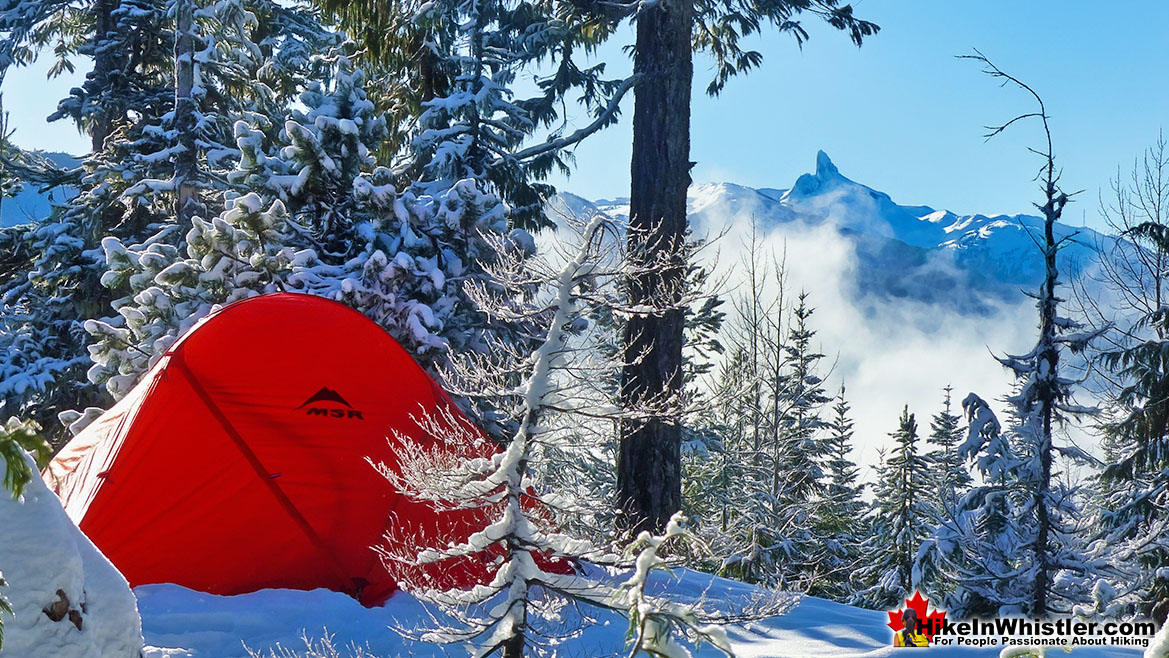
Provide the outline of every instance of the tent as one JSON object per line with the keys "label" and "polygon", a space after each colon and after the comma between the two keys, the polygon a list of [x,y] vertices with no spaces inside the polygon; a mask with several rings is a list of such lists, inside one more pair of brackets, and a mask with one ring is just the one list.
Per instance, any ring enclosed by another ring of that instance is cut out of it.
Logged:
{"label": "tent", "polygon": [[[372,547],[382,543],[387,530],[400,537],[465,535],[474,520],[468,512],[443,514],[401,495],[366,460],[396,465],[395,450],[387,438],[397,430],[419,441],[431,441],[414,420],[421,412],[445,408],[458,413],[444,392],[383,329],[356,311],[332,301],[309,295],[278,293],[233,303],[213,312],[183,335],[127,396],[70,441],[43,474],[74,521],[134,585],[170,582],[214,594],[235,594],[265,588],[328,588],[357,596],[365,605],[380,605],[397,587]],[[469,585],[473,569],[444,570],[447,576]],[[492,450],[484,440],[481,455]]]}

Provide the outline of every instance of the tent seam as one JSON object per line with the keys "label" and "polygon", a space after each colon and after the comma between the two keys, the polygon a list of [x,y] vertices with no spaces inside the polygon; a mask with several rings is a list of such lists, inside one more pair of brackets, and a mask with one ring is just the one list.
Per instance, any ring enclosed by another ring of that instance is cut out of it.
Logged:
{"label": "tent seam", "polygon": [[242,455],[256,473],[264,482],[277,501],[319,552],[325,557],[328,564],[340,579],[346,592],[353,596],[357,595],[355,585],[324,542],[275,481],[270,474],[231,423],[210,397],[186,364],[181,349],[172,354],[171,360],[178,367],[190,384],[196,394],[226,432]]}

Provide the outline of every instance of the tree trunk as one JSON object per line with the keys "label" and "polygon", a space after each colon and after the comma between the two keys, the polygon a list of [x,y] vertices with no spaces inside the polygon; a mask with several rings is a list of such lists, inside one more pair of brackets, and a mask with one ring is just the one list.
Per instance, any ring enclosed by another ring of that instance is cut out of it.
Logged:
{"label": "tree trunk", "polygon": [[[116,63],[117,53],[106,47],[106,39],[117,32],[113,14],[120,4],[119,0],[96,0],[94,7],[94,63],[90,81],[95,89],[108,96]],[[92,153],[97,153],[101,151],[108,136],[112,133],[115,119],[113,110],[107,101],[100,111],[89,116],[88,132],[91,138]]]}
{"label": "tree trunk", "polygon": [[1057,393],[1059,350],[1056,341],[1056,315],[1058,299],[1055,292],[1058,276],[1056,258],[1058,247],[1054,234],[1054,223],[1059,219],[1062,209],[1061,192],[1056,188],[1054,180],[1054,166],[1049,154],[1046,186],[1047,202],[1042,208],[1044,215],[1044,251],[1045,275],[1040,294],[1040,344],[1037,357],[1039,371],[1038,394],[1040,406],[1041,434],[1038,447],[1040,471],[1033,502],[1037,519],[1037,533],[1032,549],[1037,565],[1032,597],[1032,616],[1039,618],[1047,615],[1051,565],[1048,545],[1051,525],[1047,497],[1050,486],[1053,447],[1052,424]]}
{"label": "tree trunk", "polygon": [[176,75],[175,96],[175,126],[180,150],[175,157],[174,174],[176,190],[174,213],[180,226],[188,225],[193,215],[198,214],[196,195],[197,153],[196,133],[197,123],[195,101],[193,97],[195,48],[193,30],[193,0],[181,0],[176,7],[176,37],[174,53]]}
{"label": "tree trunk", "polygon": [[[691,34],[693,19],[692,0],[661,0],[657,5],[646,8],[638,15],[634,70],[639,77],[635,85],[629,245],[634,264],[668,263],[669,267],[662,273],[634,275],[628,283],[631,303],[661,306],[680,296],[685,264],[683,251],[686,226],[686,194],[690,181],[689,139],[692,72]],[[619,449],[617,474],[618,502],[626,526],[636,532],[645,529],[661,530],[681,505],[681,428],[676,418],[658,416],[645,422],[624,422]],[[625,364],[622,375],[622,402],[627,410],[636,410],[652,400],[677,399],[684,383],[681,370],[684,315],[682,309],[670,309],[658,314],[636,315],[628,321],[623,334]]]}

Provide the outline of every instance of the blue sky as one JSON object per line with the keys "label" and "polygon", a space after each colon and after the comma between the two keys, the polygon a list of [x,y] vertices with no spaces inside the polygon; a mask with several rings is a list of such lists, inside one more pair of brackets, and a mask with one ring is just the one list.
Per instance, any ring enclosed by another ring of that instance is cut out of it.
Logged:
{"label": "blue sky", "polygon": [[[889,193],[898,203],[927,204],[960,212],[1024,212],[1039,195],[1032,179],[1041,163],[1025,149],[1039,140],[1038,125],[1021,125],[988,143],[983,140],[984,126],[1032,109],[1028,97],[981,74],[975,63],[954,58],[977,48],[1043,94],[1051,115],[1058,160],[1064,169],[1065,189],[1085,191],[1064,215],[1068,223],[1098,225],[1097,197],[1120,167],[1130,168],[1134,157],[1155,140],[1169,115],[1169,38],[1169,3],[1153,0],[1124,3],[1122,11],[1104,3],[1075,0],[863,0],[854,4],[858,15],[881,24],[882,32],[858,50],[844,36],[808,21],[813,37],[801,51],[789,37],[768,33],[753,44],[766,55],[762,69],[732,81],[718,99],[702,93],[711,72],[708,60],[696,60],[692,150],[695,182],[729,181],[754,187],[788,187],[798,175],[813,168],[817,149],[826,150],[844,175]],[[86,150],[86,140],[64,122],[48,125],[43,120],[77,80],[44,81],[45,62],[27,71],[11,72],[4,86],[5,102],[21,145],[76,152]],[[592,138],[577,151],[577,168],[571,179],[554,178],[558,187],[592,198],[628,195],[631,101],[620,124]],[[615,42],[601,51],[614,72],[631,68]]]}

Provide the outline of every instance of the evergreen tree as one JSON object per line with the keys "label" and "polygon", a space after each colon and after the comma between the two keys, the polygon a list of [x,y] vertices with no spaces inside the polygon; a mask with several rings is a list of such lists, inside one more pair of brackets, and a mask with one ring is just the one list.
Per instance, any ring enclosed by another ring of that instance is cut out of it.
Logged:
{"label": "evergreen tree", "polygon": [[772,402],[778,422],[773,427],[773,456],[775,467],[772,472],[771,494],[778,504],[808,502],[821,495],[823,474],[821,464],[826,456],[825,445],[816,437],[823,424],[820,418],[821,409],[831,400],[825,394],[817,366],[824,355],[815,350],[812,344],[816,332],[808,325],[814,309],[807,305],[808,293],[802,292],[792,312],[792,324],[782,347],[784,358],[780,363],[782,370],[772,380]]}
{"label": "evergreen tree", "polygon": [[[974,487],[940,520],[937,528],[918,553],[916,569],[922,582],[933,588],[932,594],[945,594],[947,608],[962,616],[999,614],[1000,608],[1016,609],[1025,597],[1026,585],[1018,576],[1022,569],[1025,551],[1021,544],[1024,533],[1014,512],[1017,495],[1014,489],[1015,470],[1022,466],[1009,433],[1004,433],[997,418],[987,403],[976,395],[971,394],[962,402],[968,424],[968,437],[961,448],[963,458],[972,458],[982,477],[982,484]],[[969,445],[981,446],[977,454],[969,454]]]}
{"label": "evergreen tree", "polygon": [[[275,290],[298,290],[346,302],[383,326],[421,362],[433,370],[451,347],[476,349],[490,339],[498,339],[465,302],[463,286],[493,255],[487,239],[507,232],[507,208],[498,199],[479,190],[474,180],[459,182],[438,198],[394,189],[389,171],[376,166],[372,153],[385,134],[385,125],[362,90],[363,74],[339,55],[317,65],[330,76],[327,84],[311,83],[299,98],[305,109],[292,110],[282,132],[284,143],[267,147],[265,133],[240,120],[235,128],[241,159],[227,179],[255,192],[228,195],[228,209],[209,222],[195,215],[180,247],[172,243],[170,226],[149,240],[131,246],[109,237],[102,243],[110,270],[102,281],[113,289],[129,291],[113,305],[119,316],[89,323],[86,328],[97,338],[90,377],[120,397],[188,326],[220,304]],[[516,233],[518,244],[531,244],[529,235]]]}
{"label": "evergreen tree", "polygon": [[871,559],[858,572],[858,580],[867,586],[852,597],[853,604],[874,609],[890,609],[911,596],[918,586],[914,564],[919,547],[930,532],[930,513],[927,496],[930,476],[927,461],[918,451],[917,421],[905,406],[896,431],[890,434],[897,445],[879,468],[873,506],[874,520],[874,535],[865,550]]}
{"label": "evergreen tree", "polygon": [[[128,234],[142,228],[131,223],[122,224],[118,196],[125,186],[110,170],[123,166],[107,164],[106,156],[114,156],[114,117],[125,116],[128,103],[148,114],[158,109],[157,99],[166,86],[156,60],[118,76],[107,70],[96,75],[110,60],[104,55],[95,57],[95,74],[61,103],[55,117],[69,116],[89,130],[96,150],[68,179],[79,194],[68,206],[55,208],[51,216],[31,224],[4,229],[0,238],[11,255],[0,289],[3,313],[0,317],[0,346],[4,351],[3,379],[0,383],[8,413],[17,413],[53,429],[57,413],[73,408],[105,404],[100,392],[83,384],[87,358],[81,320],[97,315],[109,298],[98,282],[103,266],[96,242],[110,230]],[[144,41],[126,39],[125,35],[93,34],[94,49],[130,60],[152,52],[151,39],[162,30],[146,28]],[[101,1],[92,17],[98,24],[121,25],[128,31],[151,22],[156,14],[146,10],[141,16],[128,17],[126,8]],[[0,33],[49,28],[36,22],[37,13],[22,17],[17,6],[0,13]],[[49,3],[35,3],[25,9],[43,13]],[[15,37],[0,48],[9,49],[20,46]],[[117,129],[124,130],[129,122],[122,120]],[[110,81],[107,87],[98,86],[98,80]]]}
{"label": "evergreen tree", "polygon": [[958,449],[965,437],[965,432],[961,426],[961,417],[952,412],[952,387],[948,385],[943,389],[945,394],[943,409],[931,418],[931,431],[928,442],[934,447],[926,456],[933,474],[931,483],[936,493],[935,500],[930,504],[935,508],[934,519],[939,520],[946,517],[948,510],[952,510],[970,487],[973,481],[968,468]]}
{"label": "evergreen tree", "polygon": [[[806,12],[825,18],[832,27],[847,30],[856,44],[877,31],[876,25],[855,18],[850,5],[841,6],[834,0],[729,3],[716,2],[697,5],[687,0],[608,2],[591,0],[584,5],[610,21],[635,20],[637,29],[633,52],[635,74],[631,178],[629,251],[646,264],[666,262],[673,266],[661,278],[629,280],[630,297],[636,301],[681,294],[681,284],[686,267],[684,250],[687,221],[686,193],[690,183],[690,110],[694,50],[708,51],[715,57],[716,75],[707,92],[716,94],[730,77],[760,63],[760,53],[741,49],[739,38],[759,31],[766,22],[795,36],[801,43],[807,35],[796,17]],[[624,426],[617,464],[618,507],[624,511],[632,528],[661,528],[681,504],[680,431],[677,423],[664,422]],[[622,384],[624,405],[635,408],[648,398],[682,394],[682,315],[637,314],[630,318],[624,334],[626,364]]]}
{"label": "evergreen tree", "polygon": [[[394,152],[397,173],[410,180],[428,180],[442,186],[466,178],[481,179],[512,208],[512,223],[527,228],[549,224],[543,205],[555,190],[540,181],[554,167],[567,172],[571,149],[583,139],[616,121],[621,99],[632,86],[632,79],[608,79],[603,64],[583,67],[576,59],[609,35],[613,29],[590,19],[569,3],[519,3],[502,0],[446,0],[388,5],[370,0],[321,0],[317,2],[366,45],[362,65],[397,84],[374,96],[391,115],[391,123],[401,128],[403,137]],[[562,106],[571,95],[579,99],[592,116],[590,124],[565,135]],[[535,73],[536,91],[522,97],[516,93],[514,82],[524,72]],[[544,139],[533,138],[541,128],[549,131]]]}
{"label": "evergreen tree", "polygon": [[775,341],[770,347],[783,355],[772,363],[773,369],[768,382],[771,396],[769,503],[776,530],[783,529],[772,537],[783,549],[779,562],[784,581],[795,582],[818,577],[821,572],[833,570],[835,560],[826,537],[822,535],[822,505],[825,498],[823,463],[828,457],[826,445],[821,435],[823,423],[820,417],[823,407],[831,400],[825,395],[818,367],[823,355],[813,347],[815,332],[809,325],[814,309],[808,305],[808,293],[800,293],[792,310],[786,337],[779,338],[780,326],[774,322]]}
{"label": "evergreen tree", "polygon": [[[1128,332],[1131,341],[1104,352],[1101,360],[1119,386],[1113,393],[1108,415],[1101,423],[1105,465],[1096,483],[1098,509],[1094,522],[1106,558],[1114,571],[1106,577],[1116,592],[1114,613],[1150,615],[1162,623],[1169,612],[1169,578],[1165,577],[1164,567],[1169,566],[1169,531],[1164,510],[1169,497],[1163,472],[1169,465],[1169,382],[1169,313],[1159,306],[1161,272],[1151,273],[1158,285],[1148,304],[1156,309],[1145,313]],[[1169,234],[1158,217],[1128,228],[1127,233],[1136,248],[1146,251],[1144,260],[1160,261],[1169,245]],[[1159,171],[1163,170],[1164,143],[1155,159]]]}
{"label": "evergreen tree", "polygon": [[[967,433],[961,428],[961,417],[952,412],[952,387],[946,385],[943,410],[933,416],[929,441],[934,448],[925,456],[931,468],[931,487],[933,491],[933,499],[930,503],[931,518],[929,524],[938,530],[948,521],[958,516],[966,495],[974,484],[966,460],[958,450]],[[920,572],[917,578],[920,588],[927,596],[941,600],[951,594],[957,586],[947,569],[937,567],[928,556],[918,553],[916,569]],[[990,532],[996,532],[992,522]],[[939,530],[934,531],[934,537],[939,536]],[[922,546],[931,546],[928,541]]]}
{"label": "evergreen tree", "polygon": [[1111,180],[1111,194],[1100,205],[1103,221],[1119,239],[1097,245],[1099,267],[1090,282],[1110,292],[1106,295],[1088,294],[1078,285],[1074,299],[1092,327],[1107,330],[1098,361],[1107,372],[1101,397],[1106,400],[1104,417],[1099,424],[1104,465],[1092,487],[1094,535],[1110,568],[1105,577],[1114,597],[1107,615],[1116,616],[1144,615],[1163,623],[1169,610],[1169,582],[1162,570],[1169,565],[1169,547],[1164,510],[1167,502],[1162,474],[1168,465],[1166,395],[1169,390],[1169,330],[1164,309],[1166,297],[1165,277],[1169,255],[1166,225],[1169,220],[1169,141],[1161,134],[1134,162],[1128,177]]}
{"label": "evergreen tree", "polygon": [[[694,455],[686,443],[684,503],[697,524],[697,532],[714,550],[715,560],[702,560],[696,565],[732,577],[773,586],[816,587],[841,574],[848,551],[838,515],[853,504],[844,496],[837,500],[828,492],[825,471],[830,458],[822,408],[831,400],[824,393],[819,362],[824,356],[814,348],[816,333],[811,324],[813,310],[803,293],[791,307],[783,303],[784,271],[781,261],[768,270],[757,234],[752,233],[743,266],[750,283],[733,302],[735,315],[723,329],[728,356],[721,364],[711,392],[714,407],[697,429],[703,441]],[[841,481],[852,487],[844,473]]]}
{"label": "evergreen tree", "polygon": [[[982,477],[982,484],[972,488],[949,517],[943,521],[919,553],[917,568],[923,579],[953,587],[946,604],[959,615],[1032,614],[1039,561],[1034,554],[1034,542],[1040,528],[1034,503],[1038,487],[1035,426],[1018,407],[1019,392],[1006,399],[1013,404],[1010,423],[1004,430],[985,401],[971,393],[963,402],[969,426],[968,437],[959,451],[973,460]],[[1079,521],[1082,517],[1078,489],[1056,471],[1045,494],[1049,526],[1048,563],[1060,565],[1051,574],[1046,598],[1052,610],[1071,611],[1073,607],[1091,600],[1103,561],[1090,553]],[[1067,453],[1068,460],[1082,459],[1074,450]]]}
{"label": "evergreen tree", "polygon": [[861,545],[866,539],[864,518],[867,505],[862,499],[865,484],[859,481],[860,471],[852,455],[853,446],[854,424],[850,416],[850,407],[845,397],[845,387],[842,385],[833,405],[831,417],[824,427],[828,432],[824,441],[827,457],[825,461],[824,495],[817,512],[817,533],[826,540],[824,556],[818,568],[817,578],[811,585],[810,594],[841,600],[851,594],[850,579],[861,558]]}
{"label": "evergreen tree", "polygon": [[[1081,331],[1081,324],[1059,314],[1057,253],[1070,237],[1056,238],[1054,229],[1070,197],[1059,188],[1059,174],[1054,165],[1054,151],[1044,103],[1037,93],[978,54],[972,58],[986,66],[985,73],[1025,90],[1034,98],[1039,111],[1026,115],[1041,119],[1046,139],[1046,149],[1038,151],[1044,160],[1040,178],[1045,202],[1036,205],[1043,215],[1043,236],[1035,236],[1044,262],[1044,277],[1035,298],[1039,317],[1039,334],[1035,347],[1025,354],[1004,356],[998,359],[1017,378],[1018,390],[1007,398],[1014,420],[1011,427],[1018,463],[1009,471],[1017,486],[1013,508],[1020,527],[1025,567],[1017,578],[1029,590],[1025,600],[1018,602],[1019,612],[1040,617],[1057,610],[1066,611],[1093,577],[1096,566],[1084,556],[1075,489],[1060,481],[1055,467],[1057,455],[1087,463],[1092,460],[1076,447],[1057,445],[1054,430],[1070,417],[1089,415],[1095,410],[1075,404],[1072,398],[1074,381],[1060,375],[1061,355],[1082,352],[1100,331]],[[962,447],[969,454],[976,454],[982,446],[975,442]],[[992,131],[991,135],[998,134],[1015,120]]]}
{"label": "evergreen tree", "polygon": [[[264,0],[226,1],[200,7],[192,0],[96,0],[92,2],[51,3],[24,1],[0,7],[0,77],[9,65],[27,65],[46,44],[56,41],[54,73],[73,68],[70,60],[78,55],[92,56],[93,67],[84,84],[61,101],[51,120],[70,119],[90,135],[93,150],[78,169],[59,171],[43,163],[29,177],[45,185],[66,185],[78,192],[70,202],[30,225],[3,230],[0,241],[8,247],[8,266],[0,283],[2,306],[0,340],[0,390],[10,410],[40,422],[53,437],[60,438],[56,416],[71,409],[108,405],[108,397],[84,379],[89,359],[84,322],[107,314],[110,302],[126,290],[111,291],[100,283],[107,266],[100,243],[109,236],[127,244],[142,243],[174,223],[177,191],[196,202],[183,212],[201,212],[207,196],[198,191],[220,180],[218,162],[232,154],[219,146],[236,118],[246,112],[260,114],[285,101],[266,82],[304,64],[303,53],[319,47],[325,31],[300,10]],[[183,90],[183,112],[176,112],[176,54],[191,82]],[[188,41],[176,52],[175,17],[189,18]],[[177,128],[176,119],[196,128],[195,138]],[[184,233],[171,229],[170,240]]]}

